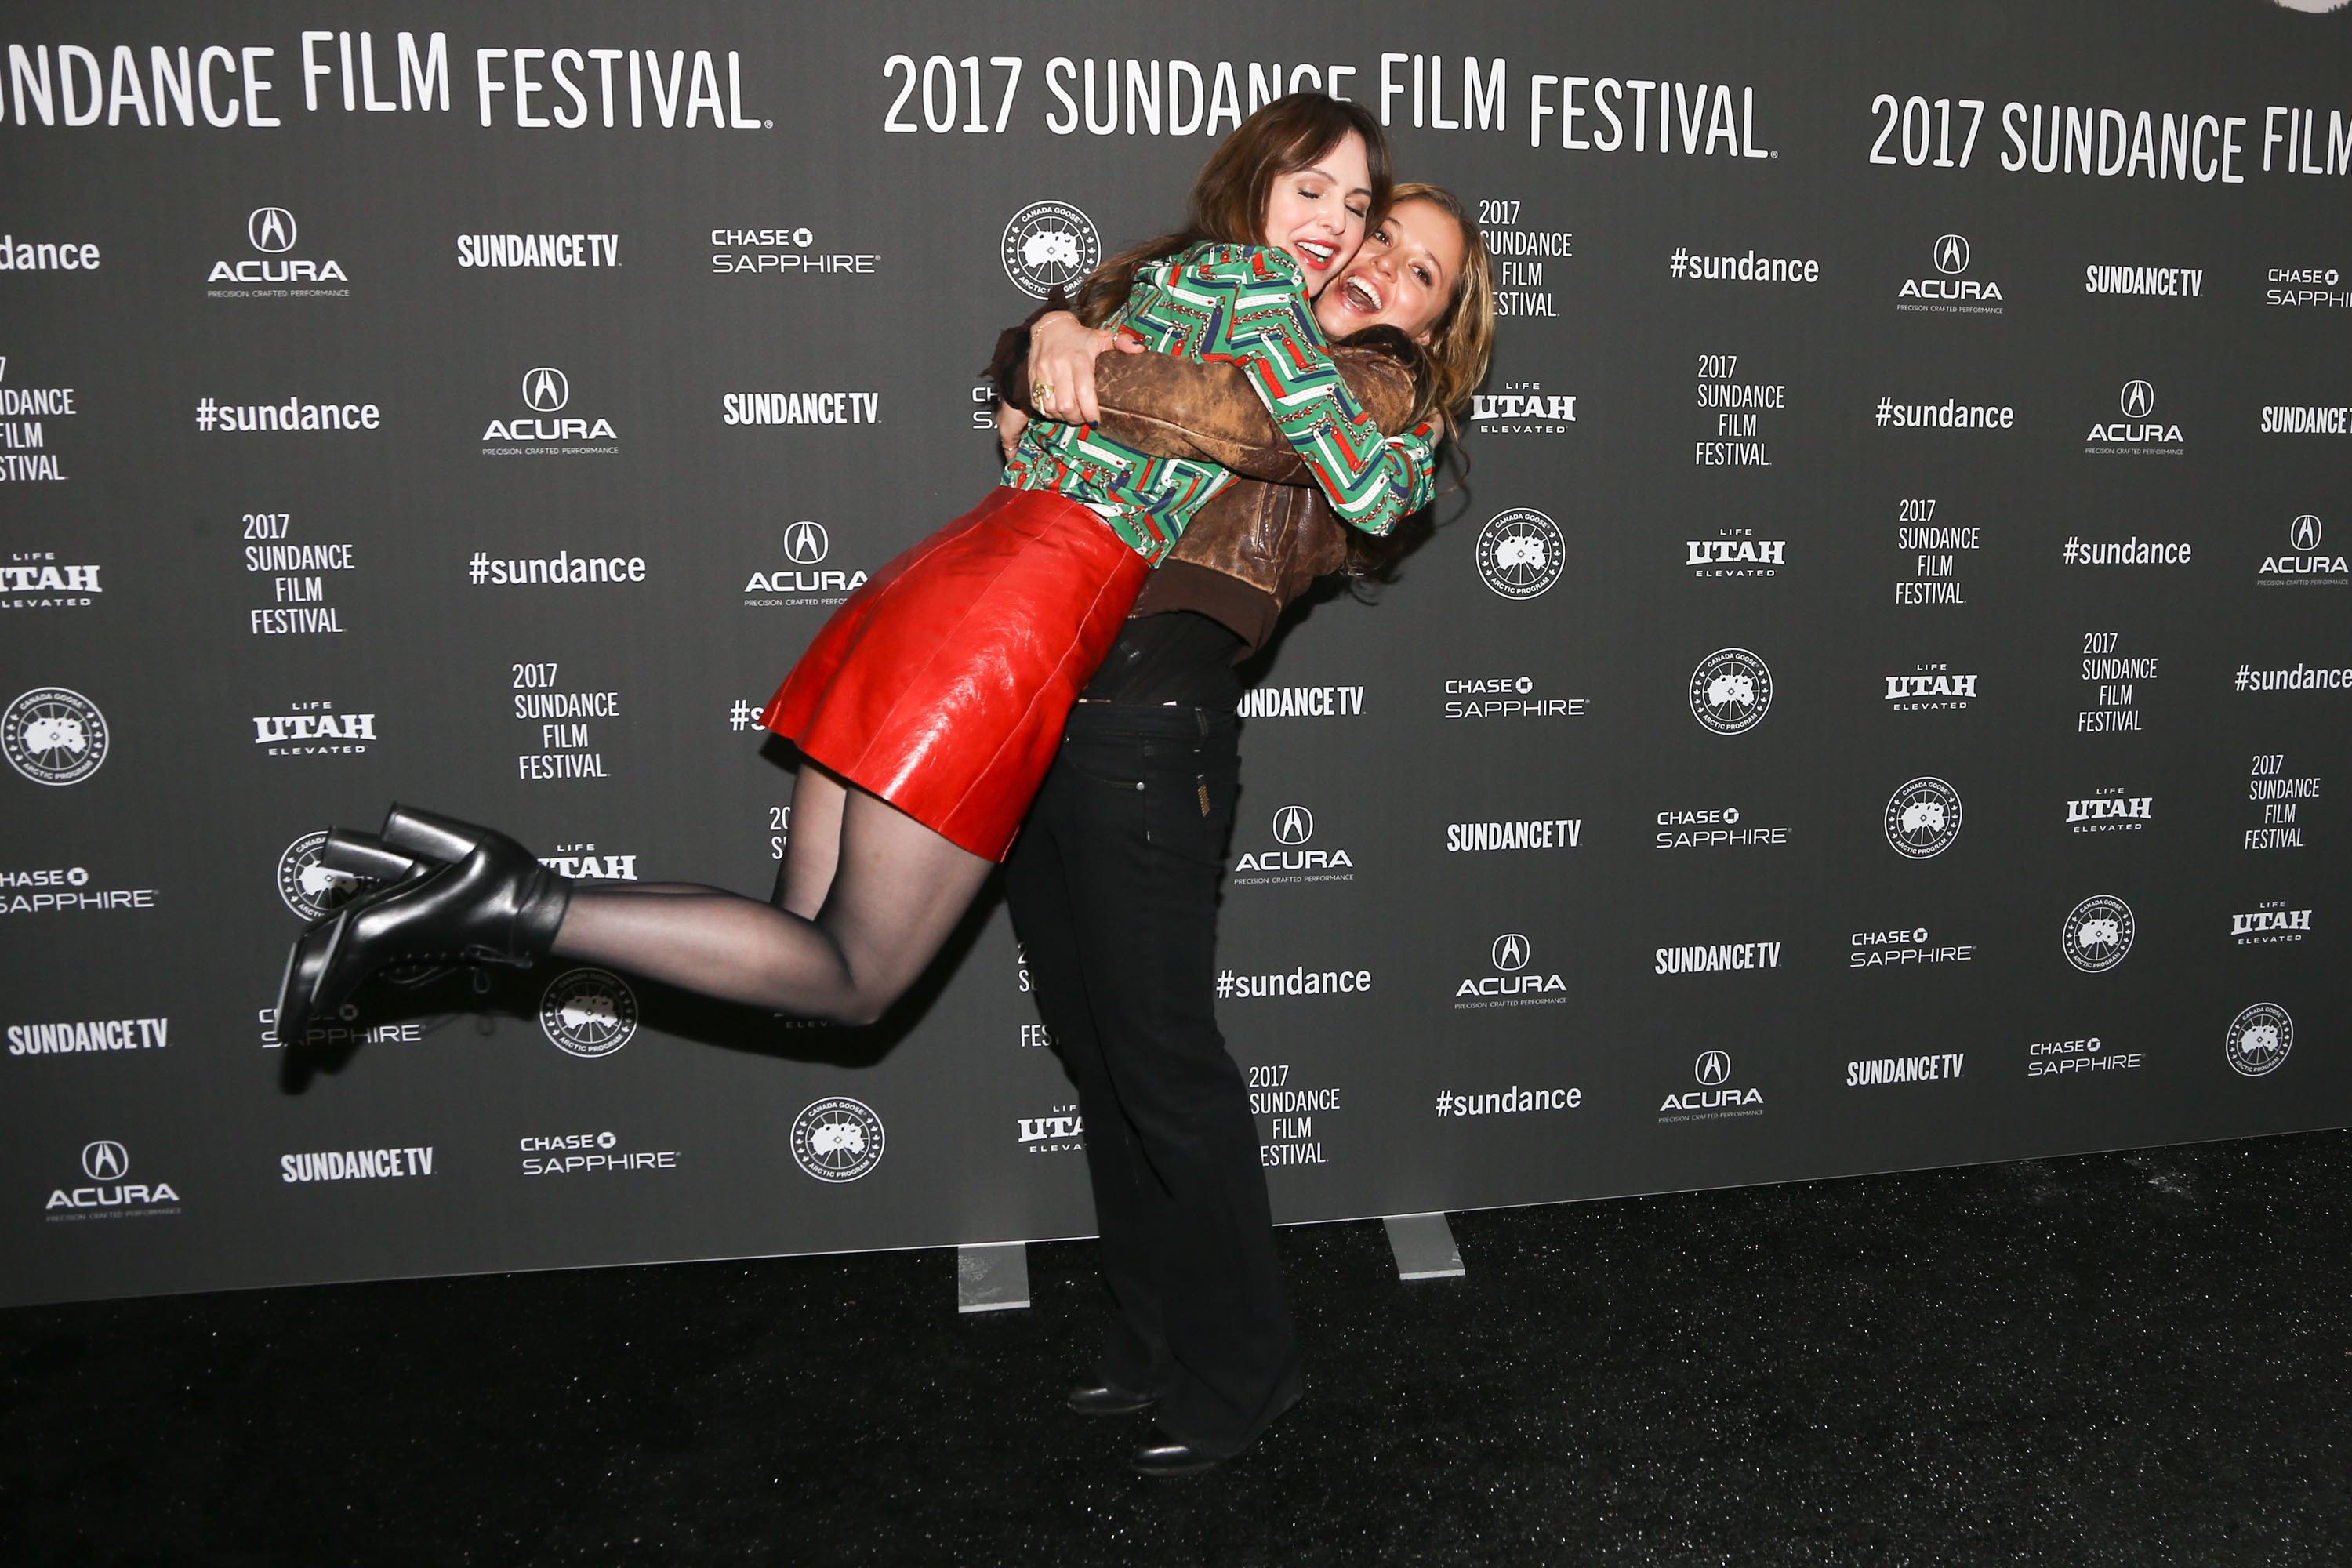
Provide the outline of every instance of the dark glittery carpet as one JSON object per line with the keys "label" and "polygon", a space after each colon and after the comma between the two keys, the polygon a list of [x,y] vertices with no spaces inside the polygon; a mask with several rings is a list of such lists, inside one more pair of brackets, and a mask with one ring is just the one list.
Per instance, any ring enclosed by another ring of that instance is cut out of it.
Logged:
{"label": "dark glittery carpet", "polygon": [[1034,1310],[959,1318],[951,1253],[935,1252],[288,1289],[0,1312],[0,1563],[1270,1563],[2344,1564],[2352,1562],[2352,1249],[2345,1245],[2352,1134],[2329,1133],[2051,1162],[1455,1216],[1467,1279],[1399,1285],[1377,1223],[1289,1229],[1281,1243],[1308,1354],[1309,1394],[1258,1449],[1222,1473],[1155,1484],[1125,1471],[1142,1418],[1082,1418],[1058,1408],[1058,1387],[1087,1361],[1099,1306],[1090,1243],[1031,1247]]}

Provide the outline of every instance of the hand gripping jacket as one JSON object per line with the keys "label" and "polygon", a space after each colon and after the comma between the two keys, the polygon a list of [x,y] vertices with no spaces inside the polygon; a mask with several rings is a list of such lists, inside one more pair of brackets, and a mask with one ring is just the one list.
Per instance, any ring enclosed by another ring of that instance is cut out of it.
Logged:
{"label": "hand gripping jacket", "polygon": [[[1312,482],[1330,501],[1340,521],[1369,534],[1384,534],[1432,497],[1433,459],[1427,428],[1390,435],[1381,429],[1340,377],[1298,282],[1296,264],[1281,252],[1256,247],[1208,246],[1139,268],[1129,302],[1110,323],[1160,353],[1204,363],[1231,363],[1239,369]],[[1130,546],[1155,564],[1167,555],[1201,506],[1234,481],[1233,469],[1196,456],[1157,456],[1130,447],[1100,428],[1034,420],[1006,468],[1003,482],[1015,488],[1057,489],[1093,507]]]}
{"label": "hand gripping jacket", "polygon": [[[1262,645],[1288,605],[1317,577],[1341,568],[1348,544],[1343,526],[1238,366],[1186,362],[1163,354],[1112,354],[1097,361],[1097,392],[1104,415],[1097,428],[1126,446],[1158,457],[1193,458],[1215,463],[1240,477],[1204,503],[1147,583],[1135,606],[1138,616],[1181,609],[1207,614],[1243,638],[1242,658]],[[1403,432],[1419,398],[1413,370],[1419,357],[1407,338],[1393,329],[1379,328],[1347,340],[1331,350],[1333,363],[1366,412],[1384,434]],[[1001,337],[988,374],[1005,402],[1028,413],[1027,328],[1046,310],[1067,308],[1056,299]]]}

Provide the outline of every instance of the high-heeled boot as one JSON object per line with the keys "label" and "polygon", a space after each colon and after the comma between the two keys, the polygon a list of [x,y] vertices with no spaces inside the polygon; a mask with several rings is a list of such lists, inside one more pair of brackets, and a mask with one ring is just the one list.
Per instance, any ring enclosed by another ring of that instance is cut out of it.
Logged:
{"label": "high-heeled boot", "polygon": [[549,953],[570,901],[571,881],[541,866],[520,843],[494,830],[397,807],[387,823],[387,845],[472,846],[459,859],[431,867],[425,875],[348,905],[329,945],[310,1001],[315,1014],[332,1011],[375,970],[404,961],[464,961],[528,967]]}
{"label": "high-heeled boot", "polygon": [[429,862],[451,864],[462,861],[487,837],[505,837],[490,829],[396,803],[389,809],[377,838],[389,848]]}
{"label": "high-heeled boot", "polygon": [[[313,1003],[317,984],[348,906],[336,909],[310,925],[290,946],[278,993],[273,1027],[281,1047],[299,1047],[316,1012]],[[394,849],[372,836],[338,828],[330,831],[317,863],[326,870],[352,879],[360,884],[359,897],[424,876],[432,865]]]}

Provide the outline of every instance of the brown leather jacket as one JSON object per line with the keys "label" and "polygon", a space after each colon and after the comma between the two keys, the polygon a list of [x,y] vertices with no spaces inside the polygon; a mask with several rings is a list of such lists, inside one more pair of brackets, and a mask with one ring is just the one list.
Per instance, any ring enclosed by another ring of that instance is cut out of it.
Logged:
{"label": "brown leather jacket", "polygon": [[[1186,609],[1209,616],[1234,632],[1244,644],[1237,660],[1258,649],[1285,609],[1317,577],[1339,569],[1347,558],[1346,532],[1294,447],[1282,437],[1241,371],[1231,364],[1203,364],[1156,353],[1113,353],[1096,362],[1102,433],[1151,455],[1202,458],[1241,476],[1197,511],[1173,551],[1150,574],[1132,613],[1140,616]],[[1384,433],[1404,429],[1416,400],[1409,346],[1401,334],[1377,330],[1334,348],[1334,360],[1345,382]],[[992,366],[1001,396],[1026,410],[1025,332],[1020,334],[1020,357],[1008,359],[1003,346]]]}

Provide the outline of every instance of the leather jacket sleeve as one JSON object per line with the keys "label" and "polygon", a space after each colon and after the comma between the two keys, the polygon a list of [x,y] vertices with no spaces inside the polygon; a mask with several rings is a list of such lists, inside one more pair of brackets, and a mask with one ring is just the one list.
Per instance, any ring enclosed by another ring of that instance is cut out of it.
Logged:
{"label": "leather jacket sleeve", "polygon": [[[1097,360],[1097,394],[1105,416],[1096,428],[1117,441],[1152,455],[1211,461],[1240,476],[1291,484],[1314,484],[1297,448],[1284,437],[1238,366],[1192,363],[1164,354],[1105,353]],[[1343,379],[1385,435],[1406,429],[1418,397],[1412,366],[1417,355],[1409,340],[1392,329],[1376,328],[1335,345],[1332,357]],[[1057,307],[1050,303],[1002,335],[987,374],[1004,401],[1027,413],[1026,330],[1045,311]]]}
{"label": "leather jacket sleeve", "polygon": [[[1202,458],[1245,477],[1290,483],[1312,483],[1301,456],[1276,428],[1264,404],[1237,366],[1191,363],[1167,354],[1107,354],[1097,363],[1097,394],[1105,416],[1097,427],[1115,440],[1154,455]],[[1415,401],[1412,373],[1396,353],[1384,345],[1352,343],[1333,349],[1334,364],[1384,434],[1405,429]]]}

